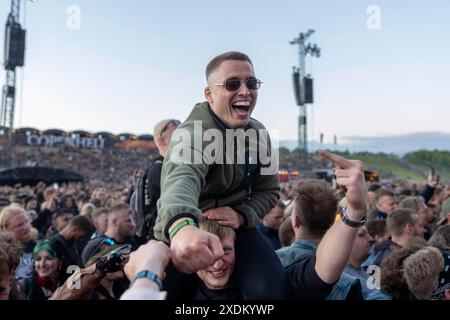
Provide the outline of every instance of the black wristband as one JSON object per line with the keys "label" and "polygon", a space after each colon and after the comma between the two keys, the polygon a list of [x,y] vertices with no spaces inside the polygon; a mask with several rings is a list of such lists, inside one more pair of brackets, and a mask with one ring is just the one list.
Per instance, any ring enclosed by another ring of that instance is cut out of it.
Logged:
{"label": "black wristband", "polygon": [[358,228],[364,225],[365,224],[367,219],[365,215],[363,216],[362,220],[358,222],[358,221],[351,220],[346,213],[347,208],[345,207],[344,206],[341,210],[340,217],[342,222],[348,226],[354,228]]}

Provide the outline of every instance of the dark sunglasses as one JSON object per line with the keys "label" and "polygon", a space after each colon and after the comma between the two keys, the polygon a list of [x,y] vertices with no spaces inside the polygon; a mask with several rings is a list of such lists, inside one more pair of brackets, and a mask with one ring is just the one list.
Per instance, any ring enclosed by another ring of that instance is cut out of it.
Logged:
{"label": "dark sunglasses", "polygon": [[261,87],[262,81],[259,80],[259,79],[251,78],[246,80],[232,79],[227,80],[222,84],[212,84],[210,85],[219,86],[224,86],[227,91],[237,91],[240,87],[242,82],[243,83],[244,82],[246,86],[249,90],[257,90]]}
{"label": "dark sunglasses", "polygon": [[171,119],[173,120],[170,120],[167,124],[162,130],[160,134],[161,135],[165,132],[170,124],[172,124],[178,127],[181,123],[182,122],[176,119]]}

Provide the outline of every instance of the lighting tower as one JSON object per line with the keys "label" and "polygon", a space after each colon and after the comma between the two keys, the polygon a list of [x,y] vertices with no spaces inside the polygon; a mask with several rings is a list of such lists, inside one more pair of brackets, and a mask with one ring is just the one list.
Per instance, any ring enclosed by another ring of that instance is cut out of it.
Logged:
{"label": "lighting tower", "polygon": [[16,91],[16,67],[24,67],[25,49],[25,39],[26,31],[21,27],[20,20],[21,0],[11,0],[11,9],[8,15],[5,30],[4,55],[4,67],[6,74],[6,81],[3,87],[2,98],[0,113],[0,134],[10,139],[11,139],[13,131]]}
{"label": "lighting tower", "polygon": [[318,57],[320,57],[321,49],[316,44],[306,43],[308,39],[316,30],[309,29],[304,33],[300,33],[299,36],[290,42],[291,45],[297,45],[298,49],[299,65],[293,67],[293,79],[294,91],[296,102],[299,107],[298,130],[298,146],[300,153],[302,168],[308,170],[309,168],[307,140],[307,113],[306,104],[313,103],[313,78],[306,74],[306,65],[305,61],[307,55]]}

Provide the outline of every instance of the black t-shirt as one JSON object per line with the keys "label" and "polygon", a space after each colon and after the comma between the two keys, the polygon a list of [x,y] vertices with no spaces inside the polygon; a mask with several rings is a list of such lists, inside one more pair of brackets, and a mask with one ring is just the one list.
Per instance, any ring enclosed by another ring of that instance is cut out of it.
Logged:
{"label": "black t-shirt", "polygon": [[331,292],[334,284],[328,284],[319,277],[315,269],[315,265],[316,257],[312,255],[311,256],[307,255],[285,267],[286,274],[290,288],[290,295],[292,299],[316,300],[324,300]]}
{"label": "black t-shirt", "polygon": [[62,265],[61,276],[64,281],[72,274],[67,273],[67,268],[72,265],[76,265],[82,268],[81,256],[78,251],[76,244],[69,243],[58,233],[49,239],[49,243],[51,247],[55,250],[57,254],[62,260]]}
{"label": "black t-shirt", "polygon": [[195,300],[243,300],[241,293],[236,285],[232,285],[226,288],[213,290],[206,287],[203,281],[199,281],[199,284],[195,293]]}

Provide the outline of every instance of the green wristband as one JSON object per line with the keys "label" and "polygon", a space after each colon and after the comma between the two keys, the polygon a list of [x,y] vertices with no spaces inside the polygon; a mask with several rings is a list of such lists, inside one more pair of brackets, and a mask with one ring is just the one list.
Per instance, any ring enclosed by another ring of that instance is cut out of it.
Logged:
{"label": "green wristband", "polygon": [[170,231],[169,235],[169,239],[172,240],[176,233],[182,228],[188,225],[198,226],[192,218],[187,218],[179,223]]}

